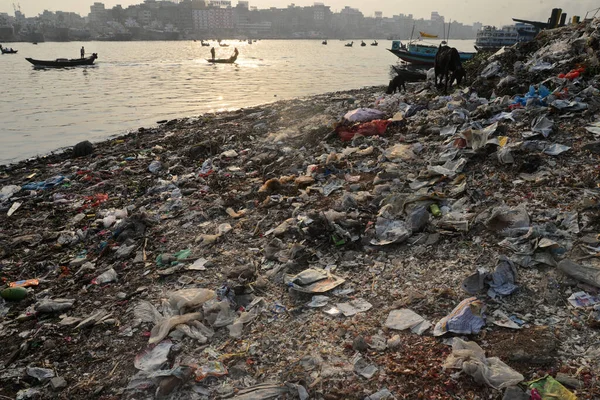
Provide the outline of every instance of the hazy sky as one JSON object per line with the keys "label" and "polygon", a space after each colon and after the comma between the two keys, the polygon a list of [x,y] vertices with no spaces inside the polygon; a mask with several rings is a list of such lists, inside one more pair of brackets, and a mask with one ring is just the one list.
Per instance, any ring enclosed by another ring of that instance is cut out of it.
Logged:
{"label": "hazy sky", "polygon": [[[429,18],[431,11],[436,11],[445,16],[447,21],[451,19],[468,24],[478,21],[487,24],[501,25],[511,23],[511,17],[544,21],[548,19],[552,8],[561,7],[569,16],[579,15],[583,18],[586,12],[594,8],[600,7],[600,2],[596,0],[440,0],[428,0],[419,2],[403,0],[318,0],[330,6],[333,12],[347,6],[358,8],[367,16],[372,16],[375,11],[382,11],[386,17],[401,13],[412,14],[418,18]],[[0,0],[0,12],[7,12],[13,16],[12,3],[20,4],[22,10],[26,16],[35,16],[47,9],[51,11],[72,11],[86,16],[89,12],[89,7],[94,1],[82,0]],[[297,5],[312,5],[315,0],[250,0],[250,4],[262,8],[274,6],[279,7],[284,7],[293,2]],[[119,4],[125,7],[132,4],[139,4],[143,0],[104,0],[104,4],[109,7]],[[232,4],[237,4],[237,0],[233,0]]]}

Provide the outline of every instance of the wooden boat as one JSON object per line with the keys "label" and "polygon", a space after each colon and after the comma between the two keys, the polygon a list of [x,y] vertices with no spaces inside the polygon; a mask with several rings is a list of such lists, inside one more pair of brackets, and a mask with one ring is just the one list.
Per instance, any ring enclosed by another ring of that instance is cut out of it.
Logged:
{"label": "wooden boat", "polygon": [[[392,53],[404,61],[411,64],[433,67],[436,55],[438,50],[438,46],[413,43],[409,43],[408,45],[404,45],[399,41],[393,41],[392,45],[392,49],[387,49]],[[475,56],[476,52],[459,52],[460,58],[463,63],[470,60]]]}
{"label": "wooden boat", "polygon": [[378,46],[378,43],[375,39],[375,41],[371,43],[371,46]]}
{"label": "wooden boat", "polygon": [[229,47],[229,45],[228,44],[220,43],[219,42],[219,46],[222,47]]}
{"label": "wooden boat", "polygon": [[80,66],[93,65],[95,60],[98,58],[97,53],[93,53],[92,56],[86,58],[72,59],[58,59],[50,61],[51,60],[37,60],[30,58],[25,59],[36,67],[52,67],[56,68],[69,67]]}
{"label": "wooden boat", "polygon": [[10,49],[5,48],[0,45],[0,49],[3,55],[4,54],[15,54],[19,51],[18,50]]}
{"label": "wooden boat", "polygon": [[430,38],[434,39],[438,38],[438,35],[429,34],[425,32],[421,31],[419,33],[421,37],[426,38]]}
{"label": "wooden boat", "polygon": [[353,41],[350,43],[345,44],[345,47],[352,47],[353,45]]}
{"label": "wooden boat", "polygon": [[361,41],[361,47],[365,47],[366,45],[367,44],[363,41]]}
{"label": "wooden boat", "polygon": [[327,40],[323,40],[325,41],[322,41],[322,45],[327,45],[328,44]]}
{"label": "wooden boat", "polygon": [[209,47],[210,45],[209,43],[202,41],[201,42],[201,46],[205,47]]}
{"label": "wooden boat", "polygon": [[232,64],[236,62],[237,56],[232,56],[232,57],[225,59],[205,59],[210,63],[227,63]]}

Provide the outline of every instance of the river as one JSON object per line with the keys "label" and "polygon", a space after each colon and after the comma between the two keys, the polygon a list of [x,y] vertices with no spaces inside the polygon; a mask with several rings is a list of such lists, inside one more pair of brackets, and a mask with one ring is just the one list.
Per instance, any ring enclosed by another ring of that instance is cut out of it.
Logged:
{"label": "river", "polygon": [[[211,65],[206,60],[210,55],[210,47],[201,47],[200,42],[186,41],[164,42],[120,42],[18,43],[12,43],[8,46],[18,50],[18,55],[0,55],[0,74],[3,78],[0,108],[0,164],[10,163],[72,145],[82,140],[100,141],[142,126],[150,126],[161,120],[258,105],[279,100],[375,85],[385,85],[389,80],[389,66],[397,62],[398,58],[386,50],[391,47],[391,41],[380,41],[379,46],[360,47],[360,40],[355,40],[352,48],[343,46],[346,42],[330,40],[326,46],[319,40],[262,40],[252,44],[236,41],[225,41],[231,47],[220,47],[214,42],[217,58],[229,58],[236,46],[240,53],[236,64]],[[88,53],[99,53],[95,66],[64,69],[34,69],[24,57],[38,59],[77,58],[82,45]],[[455,41],[450,44],[463,51],[473,51],[473,41]]]}

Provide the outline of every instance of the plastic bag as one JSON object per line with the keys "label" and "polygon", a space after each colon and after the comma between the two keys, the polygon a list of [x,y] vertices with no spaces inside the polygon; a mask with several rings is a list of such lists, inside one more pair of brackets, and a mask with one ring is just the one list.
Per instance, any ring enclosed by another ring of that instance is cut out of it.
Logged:
{"label": "plastic bag", "polygon": [[485,317],[484,312],[486,308],[485,304],[481,301],[474,297],[472,297],[464,300],[455,307],[449,315],[441,319],[436,325],[434,329],[434,336],[441,336],[448,332],[451,332],[461,334],[477,334],[485,324]]}
{"label": "plastic bag", "polygon": [[52,369],[33,367],[27,367],[26,372],[27,370],[27,375],[28,375],[37,379],[40,381],[43,381],[47,379],[53,378],[55,375],[54,371]]}
{"label": "plastic bag", "polygon": [[169,297],[169,302],[172,308],[180,311],[185,308],[189,309],[191,308],[195,308],[216,297],[216,293],[212,290],[200,288],[192,288],[190,289],[185,289],[174,292]]}
{"label": "plastic bag", "polygon": [[542,399],[570,400],[577,400],[577,397],[560,383],[550,376],[545,377],[528,383],[529,388],[536,390]]}
{"label": "plastic bag", "polygon": [[366,108],[361,108],[350,111],[344,115],[344,119],[351,122],[365,122],[380,119],[386,115],[382,111],[374,109]]}
{"label": "plastic bag", "polygon": [[143,371],[150,372],[158,370],[168,359],[168,355],[173,344],[169,341],[164,341],[151,348],[146,349],[141,353],[137,355],[134,362],[134,366],[138,369]]}
{"label": "plastic bag", "polygon": [[143,322],[147,322],[158,323],[163,317],[157,309],[150,302],[146,301],[141,301],[134,309],[134,313],[135,317],[143,321]]}
{"label": "plastic bag", "polygon": [[357,126],[350,127],[344,126],[340,126],[335,130],[342,141],[349,141],[353,139],[355,135],[370,136],[380,135],[384,134],[387,129],[388,125],[394,121],[388,120],[374,120],[369,122],[361,124]]}
{"label": "plastic bag", "polygon": [[149,344],[157,343],[163,340],[176,325],[185,324],[190,321],[197,320],[202,318],[202,313],[198,312],[199,313],[191,313],[164,319],[160,321],[157,325],[155,325],[151,331],[150,339],[149,340]]}
{"label": "plastic bag", "polygon": [[410,228],[405,222],[397,220],[393,220],[380,217],[377,220],[375,227],[375,237],[371,241],[371,245],[379,246],[388,245],[394,243],[400,243],[405,241],[412,235],[412,231]]}
{"label": "plastic bag", "polygon": [[112,282],[116,280],[118,276],[116,272],[113,268],[112,268],[107,271],[103,273],[96,278],[92,280],[92,284],[98,284],[96,285]]}
{"label": "plastic bag", "polygon": [[447,359],[443,368],[463,369],[461,370],[474,378],[477,383],[486,384],[495,389],[501,389],[516,385],[524,380],[524,376],[515,371],[503,362],[497,357],[486,358],[485,353],[481,347],[474,342],[466,342],[458,338],[454,338],[452,346],[452,353]]}

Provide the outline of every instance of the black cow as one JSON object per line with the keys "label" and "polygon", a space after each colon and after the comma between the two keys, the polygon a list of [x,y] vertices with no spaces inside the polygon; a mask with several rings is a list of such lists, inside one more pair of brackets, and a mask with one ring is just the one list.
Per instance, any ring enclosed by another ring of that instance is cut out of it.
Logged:
{"label": "black cow", "polygon": [[393,67],[397,74],[390,82],[386,94],[392,94],[396,92],[396,89],[399,93],[403,87],[406,92],[406,82],[411,82],[426,81],[426,74],[416,71],[411,71],[406,69],[402,69]]}
{"label": "black cow", "polygon": [[[454,80],[456,79],[457,85],[461,84],[462,80],[466,75],[466,73],[462,66],[459,53],[456,48],[451,48],[448,46],[440,44],[434,61],[435,77],[435,83],[436,87],[440,87],[444,82],[444,93],[447,93],[448,85],[452,86]],[[440,77],[439,84],[438,83],[438,76]]]}

